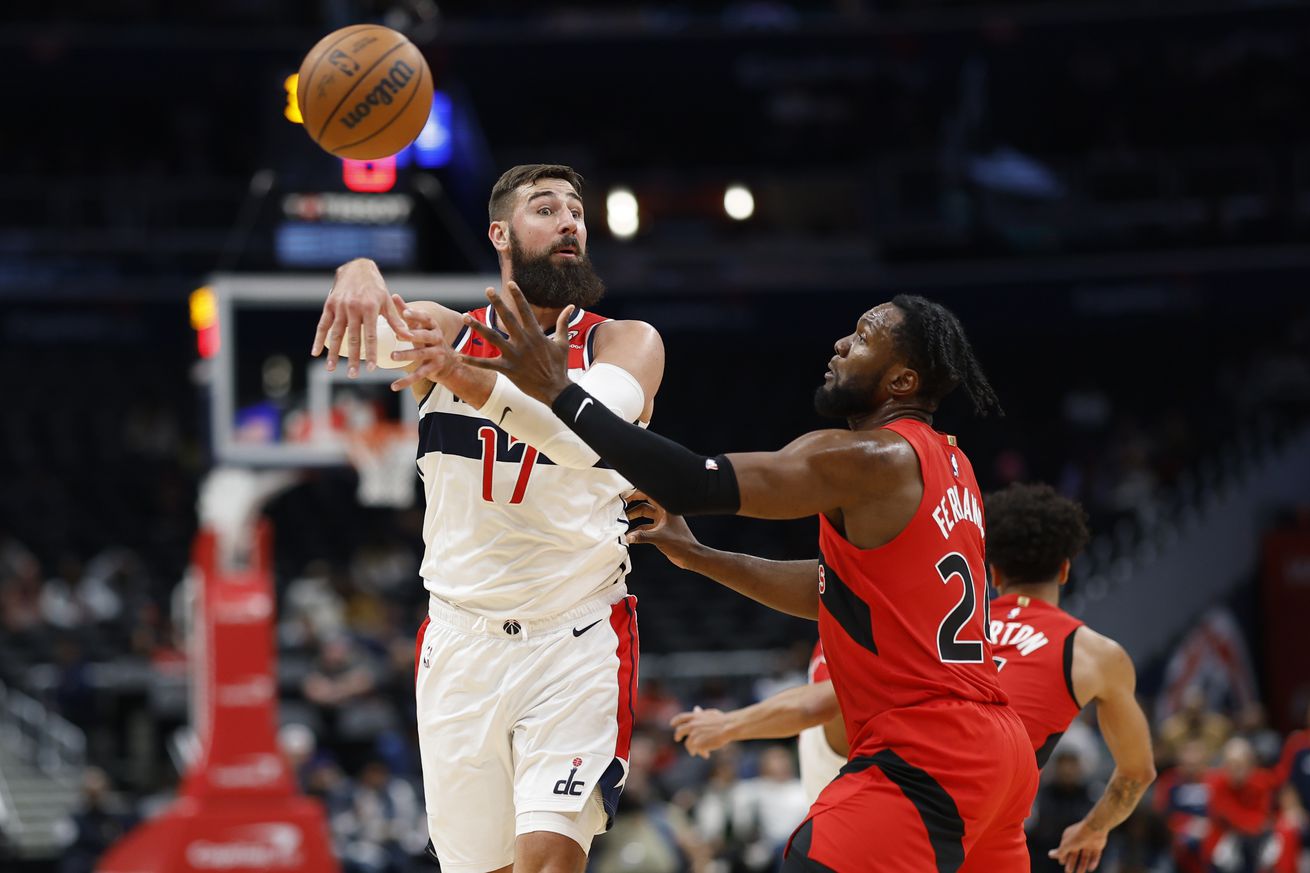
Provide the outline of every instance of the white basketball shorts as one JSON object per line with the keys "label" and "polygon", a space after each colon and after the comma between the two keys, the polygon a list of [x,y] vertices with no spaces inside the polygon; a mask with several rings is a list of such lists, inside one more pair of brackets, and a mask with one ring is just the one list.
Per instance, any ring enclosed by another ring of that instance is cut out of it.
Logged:
{"label": "white basketball shorts", "polygon": [[843,766],[847,763],[847,759],[832,749],[825,734],[823,725],[815,725],[802,731],[798,738],[798,752],[801,778],[806,796],[812,805],[824,788],[836,777]]}
{"label": "white basketball shorts", "polygon": [[[433,598],[416,645],[416,694],[418,731],[430,836],[444,873],[484,873],[513,863],[516,834],[548,829],[567,835],[589,850],[590,837],[610,827],[626,773],[633,722],[639,651],[635,600],[620,583],[612,592],[560,615],[540,621],[492,620],[459,610]],[[571,832],[570,819],[591,833]]]}

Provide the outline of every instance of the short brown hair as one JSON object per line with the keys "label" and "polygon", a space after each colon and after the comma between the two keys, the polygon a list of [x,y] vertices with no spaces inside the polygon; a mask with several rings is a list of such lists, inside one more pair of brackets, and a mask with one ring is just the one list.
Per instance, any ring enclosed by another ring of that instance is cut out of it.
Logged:
{"label": "short brown hair", "polygon": [[570,166],[559,164],[529,164],[515,166],[506,171],[493,186],[488,206],[490,221],[503,220],[508,217],[508,206],[513,193],[521,186],[528,185],[544,178],[560,179],[568,182],[577,194],[581,196],[583,177]]}

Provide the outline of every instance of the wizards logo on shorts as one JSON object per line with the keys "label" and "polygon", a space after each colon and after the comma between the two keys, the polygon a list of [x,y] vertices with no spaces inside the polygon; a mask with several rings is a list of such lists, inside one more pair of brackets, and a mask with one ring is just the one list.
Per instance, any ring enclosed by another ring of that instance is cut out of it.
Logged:
{"label": "wizards logo on shorts", "polygon": [[556,782],[552,792],[556,795],[569,796],[581,796],[585,781],[575,780],[574,777],[578,769],[582,764],[582,759],[575,757],[572,761],[573,766],[567,778]]}

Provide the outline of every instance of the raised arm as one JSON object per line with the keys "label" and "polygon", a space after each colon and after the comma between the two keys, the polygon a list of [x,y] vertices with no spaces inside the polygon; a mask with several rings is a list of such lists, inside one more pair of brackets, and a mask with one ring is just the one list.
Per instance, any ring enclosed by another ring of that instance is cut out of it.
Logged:
{"label": "raised arm", "polygon": [[[525,394],[508,377],[474,365],[475,359],[460,356],[452,351],[447,338],[457,335],[457,330],[437,321],[442,314],[420,304],[412,304],[403,313],[412,330],[414,350],[396,353],[395,358],[410,361],[410,373],[392,384],[394,391],[409,387],[421,398],[432,381],[441,383],[511,435],[535,447],[555,463],[570,468],[589,468],[598,462],[600,456],[538,400]],[[616,321],[598,325],[593,365],[578,379],[584,390],[624,421],[650,421],[655,396],[663,376],[664,350],[659,334],[647,323],[636,321]],[[468,317],[455,315],[456,323],[498,338],[499,334]],[[524,325],[537,326],[536,317],[527,309]],[[515,294],[522,294],[513,281],[506,284]],[[560,328],[564,343],[568,342],[568,329]]]}
{"label": "raised arm", "polygon": [[1123,648],[1113,641],[1084,627],[1076,631],[1073,661],[1073,686],[1080,700],[1095,700],[1099,727],[1115,763],[1115,768],[1102,796],[1084,818],[1064,831],[1059,847],[1048,854],[1065,866],[1066,873],[1080,873],[1096,869],[1105,846],[1108,832],[1128,817],[1156,776],[1149,724],[1135,696],[1136,677],[1133,663]]}
{"label": "raised arm", "polygon": [[901,441],[892,435],[865,435],[859,440],[849,431],[827,430],[807,434],[778,452],[709,457],[699,455],[664,437],[641,430],[615,416],[584,389],[568,380],[565,324],[570,310],[561,312],[554,340],[526,327],[529,308],[518,289],[511,286],[509,304],[492,290],[488,295],[510,337],[506,338],[476,321],[469,326],[502,353],[497,359],[465,359],[469,365],[496,371],[511,378],[524,393],[550,405],[557,416],[631,482],[675,514],[709,513],[740,514],[763,518],[798,518],[835,510],[859,500],[878,476],[891,473],[891,466],[883,462],[903,460],[904,451],[892,445]]}
{"label": "raised arm", "polygon": [[628,543],[648,543],[654,545],[676,566],[695,572],[768,607],[784,613],[814,620],[818,615],[817,560],[776,561],[743,554],[721,551],[705,546],[696,539],[682,517],[671,514],[649,500],[645,494],[638,493],[630,500],[627,514],[630,521],[645,519],[651,521],[649,525],[632,530],[627,536]]}
{"label": "raised arm", "polygon": [[786,689],[753,705],[727,712],[696,707],[693,711],[680,713],[672,719],[671,724],[675,731],[675,741],[684,741],[689,754],[705,757],[730,742],[757,739],[791,738],[809,727],[825,724],[840,714],[840,707],[831,680],[820,682]]}

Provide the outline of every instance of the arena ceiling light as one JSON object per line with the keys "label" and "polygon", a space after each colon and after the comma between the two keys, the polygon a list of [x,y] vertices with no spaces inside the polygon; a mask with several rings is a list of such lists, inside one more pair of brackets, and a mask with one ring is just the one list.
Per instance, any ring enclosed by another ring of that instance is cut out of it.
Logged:
{"label": "arena ceiling light", "polygon": [[743,185],[735,184],[728,187],[725,192],[723,202],[725,211],[730,218],[739,221],[747,220],[753,215],[755,206],[753,195],[749,189]]}
{"label": "arena ceiling light", "polygon": [[610,190],[606,202],[606,214],[608,226],[613,235],[621,239],[628,239],[635,235],[639,227],[639,216],[637,199],[631,190],[624,188],[615,188]]}

